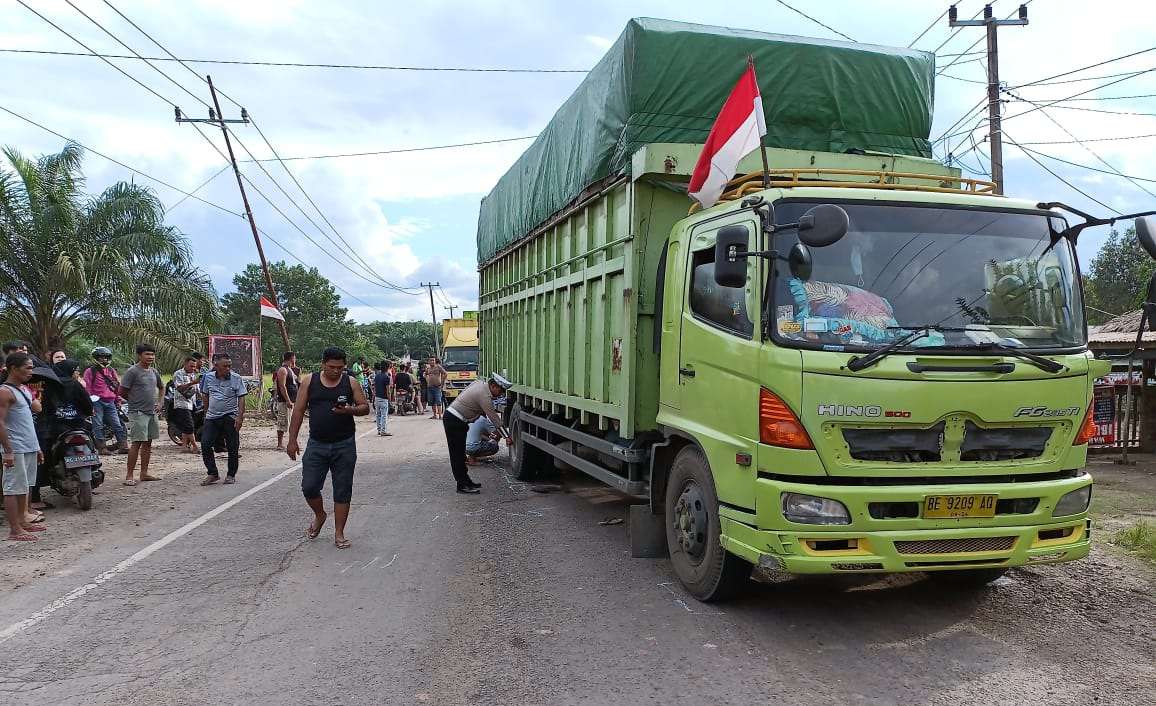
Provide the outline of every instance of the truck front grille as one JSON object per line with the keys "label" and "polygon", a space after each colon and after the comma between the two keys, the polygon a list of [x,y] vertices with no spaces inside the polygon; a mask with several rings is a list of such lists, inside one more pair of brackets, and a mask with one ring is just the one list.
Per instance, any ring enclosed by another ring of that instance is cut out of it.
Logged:
{"label": "truck front grille", "polygon": [[983,428],[967,420],[965,424],[965,435],[960,451],[960,461],[1005,461],[1037,458],[1042,455],[1053,431],[1052,427],[1019,427]]}
{"label": "truck front grille", "polygon": [[1016,537],[1012,536],[990,537],[903,541],[895,541],[894,545],[898,553],[906,555],[925,554],[944,554],[968,552],[992,552],[1009,550],[1015,545]]}
{"label": "truck front grille", "polygon": [[941,422],[927,429],[860,429],[846,428],[842,430],[844,439],[847,444],[852,458],[857,460],[908,463],[918,463],[937,462],[941,460],[945,423]]}

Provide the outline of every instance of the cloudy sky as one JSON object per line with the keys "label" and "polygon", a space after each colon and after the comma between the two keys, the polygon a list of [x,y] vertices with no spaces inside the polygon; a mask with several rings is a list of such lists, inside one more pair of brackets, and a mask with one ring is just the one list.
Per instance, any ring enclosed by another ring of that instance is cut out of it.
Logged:
{"label": "cloudy sky", "polygon": [[[773,1],[741,4],[634,0],[571,2],[322,2],[318,0],[185,0],[178,2],[111,0],[112,5],[180,58],[445,67],[584,69],[594,65],[631,16],[648,16],[829,38],[833,32]],[[274,241],[265,244],[270,259],[315,264],[343,290],[343,301],[356,320],[428,318],[428,299],[392,291],[358,275],[367,263],[379,279],[407,286],[438,280],[451,303],[473,309],[477,283],[474,238],[479,201],[528,143],[519,141],[452,149],[287,162],[333,228],[320,218],[275,161],[262,164],[311,216],[312,226],[253,162],[242,169],[298,227],[291,225],[257,194],[249,193],[258,222]],[[281,157],[393,150],[536,135],[582,78],[582,73],[457,73],[191,64],[247,109]],[[1156,68],[1156,50],[1055,80],[1100,79],[1014,87],[1153,46],[1156,4],[1132,2],[1094,8],[1074,0],[1035,0],[1029,7],[1031,25],[1000,30],[1001,77],[1019,98],[1037,102],[1061,99],[1121,79],[1084,97],[1007,121],[1006,132],[1015,141],[1038,143],[1030,149],[1085,166],[1156,180],[1156,96],[1156,71],[1132,77],[1105,76]],[[162,96],[154,95],[97,58],[0,53],[1,106],[187,191],[214,177],[197,195],[234,212],[241,210],[236,184],[218,153],[189,125],[175,124],[170,101],[196,117],[207,109],[186,92],[138,60],[113,61]],[[933,137],[979,125],[980,113],[951,128],[984,98],[984,70],[980,54],[982,29],[965,29],[952,36],[943,17],[914,46],[939,52],[938,67],[957,62],[937,78]],[[948,4],[937,0],[792,0],[792,4],[858,41],[906,47]],[[231,291],[232,274],[257,257],[244,221],[191,198],[172,208],[169,219],[190,237],[197,256],[221,293]],[[1156,183],[1128,180],[1035,156],[1059,177],[1119,212],[1156,209]],[[1014,147],[1004,147],[1008,195],[1063,201],[1101,215],[1110,212],[1051,175]],[[86,51],[15,0],[0,3],[0,49]],[[100,53],[129,52],[64,0],[25,0],[27,4]],[[62,139],[0,111],[0,141],[31,155],[60,149]],[[162,51],[101,0],[71,2],[145,57]],[[85,164],[90,191],[129,177],[152,185],[165,205],[177,204],[182,195],[91,154]],[[206,86],[178,63],[157,64],[192,93],[207,99]],[[254,126],[238,125],[234,130],[258,159],[271,155]],[[1108,234],[1104,228],[1084,232],[1080,250],[1085,263]],[[965,169],[987,171],[986,144],[962,157]],[[983,6],[975,0],[960,0],[960,18],[970,17]],[[1000,17],[1013,13],[1018,3],[1001,0],[994,7]],[[961,153],[973,147],[966,133],[949,141]],[[1031,104],[1013,101],[1004,108],[1008,117],[1025,111]],[[226,116],[236,117],[238,109],[226,101]],[[1071,144],[1073,136],[1082,140],[1129,139]]]}

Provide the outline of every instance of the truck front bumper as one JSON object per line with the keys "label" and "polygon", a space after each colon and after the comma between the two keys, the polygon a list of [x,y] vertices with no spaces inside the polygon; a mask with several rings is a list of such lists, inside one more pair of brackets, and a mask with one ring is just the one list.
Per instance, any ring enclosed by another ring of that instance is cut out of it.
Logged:
{"label": "truck front bumper", "polygon": [[[763,568],[794,573],[883,572],[932,571],[1008,567],[1069,561],[1085,557],[1090,549],[1090,523],[1085,512],[1053,519],[1051,512],[1062,495],[1090,484],[1091,478],[1086,473],[1075,477],[1041,482],[955,484],[928,486],[857,486],[817,485],[759,478],[756,516],[725,511],[720,519],[724,548]],[[870,511],[876,503],[914,503],[931,494],[995,494],[1002,500],[1035,499],[1031,512],[1001,514],[983,519],[924,519],[917,517],[878,519]],[[785,520],[779,508],[781,493],[800,493],[838,500],[848,508],[852,525],[803,525]]]}
{"label": "truck front bumper", "polygon": [[787,532],[760,530],[728,518],[722,518],[723,544],[726,549],[763,568],[801,574],[853,572],[906,572],[1008,567],[1069,561],[1085,557],[1090,550],[1090,520],[1080,517],[1045,525],[1006,527],[860,532]]}

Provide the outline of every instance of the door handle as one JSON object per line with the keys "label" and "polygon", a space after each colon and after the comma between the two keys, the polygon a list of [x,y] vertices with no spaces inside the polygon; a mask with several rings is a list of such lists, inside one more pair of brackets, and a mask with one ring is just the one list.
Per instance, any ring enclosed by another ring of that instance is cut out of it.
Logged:
{"label": "door handle", "polygon": [[679,367],[679,374],[682,376],[691,377],[695,377],[695,372],[692,368],[684,367]]}

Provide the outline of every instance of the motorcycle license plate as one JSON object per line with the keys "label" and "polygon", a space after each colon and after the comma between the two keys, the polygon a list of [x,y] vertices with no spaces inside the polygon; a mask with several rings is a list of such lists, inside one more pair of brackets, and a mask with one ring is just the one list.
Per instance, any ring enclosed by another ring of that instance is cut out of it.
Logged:
{"label": "motorcycle license plate", "polygon": [[64,456],[64,462],[65,468],[74,468],[95,465],[99,463],[99,456],[96,452],[91,454]]}
{"label": "motorcycle license plate", "polygon": [[995,517],[997,495],[947,495],[925,496],[922,517],[928,519],[981,518]]}

